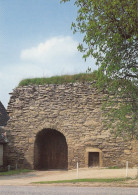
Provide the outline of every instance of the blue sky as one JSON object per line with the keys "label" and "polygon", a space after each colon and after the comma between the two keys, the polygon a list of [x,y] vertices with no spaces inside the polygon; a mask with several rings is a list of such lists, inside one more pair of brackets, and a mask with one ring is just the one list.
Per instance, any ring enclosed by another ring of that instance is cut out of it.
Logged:
{"label": "blue sky", "polygon": [[8,94],[18,85],[19,81],[25,78],[42,77],[49,77],[54,75],[71,74],[82,72],[86,71],[88,67],[96,68],[94,59],[88,59],[86,63],[82,58],[82,54],[77,51],[77,47],[78,43],[82,41],[82,37],[79,33],[74,35],[71,29],[71,23],[75,20],[77,13],[77,8],[74,6],[73,1],[63,4],[65,3],[60,4],[60,0],[0,0],[0,100],[6,107],[10,97]]}

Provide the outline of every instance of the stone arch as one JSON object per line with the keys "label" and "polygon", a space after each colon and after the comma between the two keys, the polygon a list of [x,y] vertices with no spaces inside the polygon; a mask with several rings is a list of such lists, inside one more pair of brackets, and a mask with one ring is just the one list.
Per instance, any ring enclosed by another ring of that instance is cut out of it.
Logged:
{"label": "stone arch", "polygon": [[34,145],[34,168],[37,169],[67,169],[68,167],[68,147],[65,136],[60,132],[54,129],[51,129],[47,128],[49,129],[44,129],[42,130],[37,133]]}

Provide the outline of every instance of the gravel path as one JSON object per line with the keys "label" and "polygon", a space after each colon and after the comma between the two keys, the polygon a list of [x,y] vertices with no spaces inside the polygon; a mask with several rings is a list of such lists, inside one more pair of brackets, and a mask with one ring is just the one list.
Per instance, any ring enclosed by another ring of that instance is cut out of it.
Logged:
{"label": "gravel path", "polygon": [[[72,170],[68,171],[36,171],[28,173],[18,175],[6,176],[0,176],[0,185],[27,185],[31,183],[31,182],[44,181],[64,180],[71,179],[76,179],[77,177],[76,170]],[[126,173],[125,169],[100,169],[89,168],[85,169],[79,169],[79,178],[119,178],[126,177]],[[132,177],[135,178],[137,174],[137,169],[129,169],[128,172],[128,177]]]}

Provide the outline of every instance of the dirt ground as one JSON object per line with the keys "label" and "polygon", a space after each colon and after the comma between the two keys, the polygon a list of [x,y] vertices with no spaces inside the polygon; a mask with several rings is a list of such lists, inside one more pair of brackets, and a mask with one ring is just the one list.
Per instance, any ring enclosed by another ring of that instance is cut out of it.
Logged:
{"label": "dirt ground", "polygon": [[[62,171],[61,170],[57,171],[52,170],[50,171],[35,171],[27,173],[17,175],[7,176],[0,176],[0,185],[32,185],[31,182],[45,181],[64,180],[77,179],[77,172],[76,170]],[[94,168],[82,168],[84,169],[79,169],[78,179],[85,178],[125,178],[126,176],[126,170],[124,169],[112,169]],[[138,180],[136,179],[135,180],[131,180],[123,182],[107,183],[88,183],[68,184],[55,184],[58,185],[70,185],[89,186],[125,186],[129,187],[133,186],[134,187],[138,187]],[[135,178],[137,178],[136,177],[138,173],[136,168],[132,168],[134,169],[128,169],[128,177]]]}

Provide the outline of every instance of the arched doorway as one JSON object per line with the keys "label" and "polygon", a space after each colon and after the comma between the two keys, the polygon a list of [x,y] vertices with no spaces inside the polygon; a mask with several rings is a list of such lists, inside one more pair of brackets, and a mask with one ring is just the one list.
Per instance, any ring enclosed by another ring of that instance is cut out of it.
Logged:
{"label": "arched doorway", "polygon": [[34,168],[37,169],[67,169],[68,167],[68,149],[65,136],[61,133],[55,130],[51,129],[44,129],[38,133],[36,137],[34,148]]}

